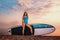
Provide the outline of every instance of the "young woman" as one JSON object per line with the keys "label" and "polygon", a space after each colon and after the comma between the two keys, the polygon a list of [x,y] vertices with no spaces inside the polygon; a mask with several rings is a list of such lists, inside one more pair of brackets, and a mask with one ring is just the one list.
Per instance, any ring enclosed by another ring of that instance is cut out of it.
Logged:
{"label": "young woman", "polygon": [[29,28],[31,33],[34,33],[32,32],[32,28],[28,23],[28,16],[27,12],[24,12],[22,20],[22,28],[23,26],[22,32],[24,36],[25,25]]}

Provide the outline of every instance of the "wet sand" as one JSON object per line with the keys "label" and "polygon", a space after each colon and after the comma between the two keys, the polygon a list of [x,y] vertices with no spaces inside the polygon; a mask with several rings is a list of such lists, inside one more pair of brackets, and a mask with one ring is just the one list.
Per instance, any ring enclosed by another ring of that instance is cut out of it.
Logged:
{"label": "wet sand", "polygon": [[60,37],[58,36],[24,36],[12,35],[1,35],[0,38],[0,40],[60,40]]}

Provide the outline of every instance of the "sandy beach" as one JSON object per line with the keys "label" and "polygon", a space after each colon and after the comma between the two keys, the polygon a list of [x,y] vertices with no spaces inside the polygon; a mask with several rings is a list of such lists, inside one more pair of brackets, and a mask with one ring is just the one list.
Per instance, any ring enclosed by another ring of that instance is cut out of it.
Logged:
{"label": "sandy beach", "polygon": [[3,34],[1,37],[0,35],[0,40],[60,40],[60,37],[56,36],[24,36],[12,35],[11,36],[7,35],[4,36]]}

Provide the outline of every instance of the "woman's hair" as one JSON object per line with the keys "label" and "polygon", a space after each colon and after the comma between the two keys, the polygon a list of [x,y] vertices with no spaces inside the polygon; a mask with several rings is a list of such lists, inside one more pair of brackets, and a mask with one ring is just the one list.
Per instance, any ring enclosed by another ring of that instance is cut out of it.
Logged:
{"label": "woman's hair", "polygon": [[[24,12],[23,16],[27,16],[28,16],[27,12]],[[25,14],[26,14],[27,15],[25,15]]]}

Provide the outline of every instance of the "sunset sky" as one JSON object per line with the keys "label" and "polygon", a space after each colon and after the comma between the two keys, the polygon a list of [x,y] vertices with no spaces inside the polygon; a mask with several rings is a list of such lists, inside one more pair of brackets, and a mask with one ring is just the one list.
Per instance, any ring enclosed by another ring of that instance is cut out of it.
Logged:
{"label": "sunset sky", "polygon": [[[55,32],[51,33],[51,34],[46,34],[50,36],[60,36],[60,0],[29,0],[28,2],[27,0],[0,0],[0,34],[2,33],[2,34],[4,34],[4,32],[9,29],[8,28],[11,28],[13,26],[14,27],[18,25],[21,25],[21,22],[22,22],[22,15],[23,15],[23,13],[26,11],[28,14],[29,15],[29,24],[33,24],[33,23],[46,23],[46,24],[51,24],[51,25],[55,26],[56,29]],[[5,31],[4,30],[5,30]],[[2,32],[3,31],[3,32]],[[6,34],[6,33],[5,34]]]}

